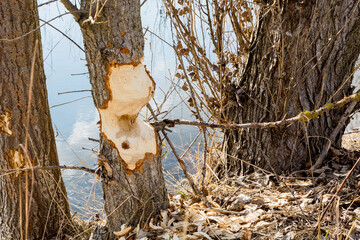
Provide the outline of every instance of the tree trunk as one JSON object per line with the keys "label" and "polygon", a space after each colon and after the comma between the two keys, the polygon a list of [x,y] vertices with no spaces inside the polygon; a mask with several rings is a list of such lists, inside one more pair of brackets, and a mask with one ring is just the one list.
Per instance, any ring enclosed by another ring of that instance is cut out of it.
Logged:
{"label": "tree trunk", "polygon": [[[13,39],[12,41],[0,40],[0,169],[13,169],[37,166],[47,166],[58,165],[58,160],[53,129],[51,123],[43,64],[41,41],[38,19],[38,14],[36,1],[18,0],[12,0],[1,3],[0,12],[0,39]],[[47,170],[34,172],[5,174],[0,177],[0,239],[47,239],[58,234],[59,230],[69,223],[70,213],[65,189],[60,170]],[[32,71],[32,61],[35,47],[36,55],[33,76],[33,87],[30,89],[30,82]],[[30,90],[33,92],[30,104],[30,112],[27,111]],[[26,124],[29,112],[29,125]]]}
{"label": "tree trunk", "polygon": [[[274,121],[295,116],[305,110],[313,110],[327,103],[341,99],[352,92],[351,84],[353,69],[360,52],[360,21],[359,2],[354,0],[316,1],[300,1],[278,0],[276,1],[261,1],[260,8],[260,15],[257,28],[253,34],[249,52],[249,58],[240,83],[229,95],[232,100],[224,114],[225,118],[236,123]],[[237,131],[226,131],[225,138],[228,152],[232,157],[228,158],[225,169],[225,173],[239,175],[251,170],[251,166],[240,160],[245,160],[262,168],[279,173],[289,172],[310,167],[324,147],[345,111],[344,108],[330,111],[308,123],[293,124],[289,126],[267,129],[248,129]],[[344,124],[332,144],[337,147],[341,147],[341,138],[345,128]]]}
{"label": "tree trunk", "polygon": [[[81,11],[87,11],[93,17],[94,22],[77,17],[76,11],[72,11],[80,24],[82,30],[95,105],[99,112],[101,120],[100,125],[101,138],[99,164],[103,166],[104,174],[102,181],[104,193],[105,205],[110,231],[119,231],[122,224],[138,225],[146,222],[152,217],[158,215],[160,210],[168,208],[169,204],[161,167],[161,162],[159,152],[158,137],[152,127],[138,118],[139,112],[147,103],[153,95],[155,84],[140,60],[143,56],[144,40],[140,15],[140,0],[108,1],[102,9],[98,17],[94,17],[96,6],[92,5],[92,13],[90,9],[90,1],[84,0],[81,6]],[[68,8],[74,10],[74,7],[63,1]],[[88,18],[88,13],[83,17]]]}

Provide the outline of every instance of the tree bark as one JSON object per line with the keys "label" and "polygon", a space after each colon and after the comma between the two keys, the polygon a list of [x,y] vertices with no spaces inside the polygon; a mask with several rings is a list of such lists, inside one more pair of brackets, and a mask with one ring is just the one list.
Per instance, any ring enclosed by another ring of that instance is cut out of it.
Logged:
{"label": "tree bark", "polygon": [[[252,36],[248,61],[240,82],[229,91],[230,100],[224,113],[224,118],[235,123],[258,122],[266,122],[279,120],[292,117],[305,110],[313,110],[329,102],[336,101],[352,93],[351,83],[354,66],[360,51],[360,19],[359,2],[354,0],[318,1],[302,1],[279,0],[275,1],[261,1],[258,25]],[[329,111],[318,118],[306,123],[293,124],[289,126],[267,129],[247,129],[236,131],[230,130],[225,132],[225,142],[228,152],[232,157],[228,157],[223,173],[239,175],[251,170],[251,166],[240,160],[245,160],[262,168],[279,173],[289,172],[310,167],[321,152],[345,111],[345,109]],[[333,144],[336,148],[341,146],[341,138],[346,125],[343,125]]]}
{"label": "tree bark", "polygon": [[[87,20],[83,18],[79,20],[83,35],[95,106],[99,110],[100,118],[100,129],[101,135],[99,164],[103,166],[105,176],[102,180],[105,203],[105,208],[108,218],[110,232],[119,231],[122,224],[137,225],[146,222],[151,218],[159,214],[160,210],[168,208],[169,204],[162,170],[157,136],[152,128],[151,129],[138,118],[139,111],[150,100],[155,86],[153,81],[141,63],[143,55],[144,39],[140,15],[140,0],[108,1],[96,19],[95,16],[95,5],[92,6],[92,14],[90,10],[90,1],[83,0],[80,11],[88,11],[95,21],[91,22],[86,14]],[[157,149],[151,152],[140,148],[147,149],[152,143]],[[146,129],[146,133],[151,139],[144,140],[143,129]],[[144,146],[139,146],[134,150],[134,145],[138,145],[144,141]]]}
{"label": "tree bark", "polygon": [[[58,160],[53,129],[51,124],[50,113],[47,98],[46,81],[44,72],[40,30],[39,29],[37,5],[36,1],[18,0],[1,2],[0,14],[0,70],[0,169],[12,169],[36,166],[47,166],[58,165]],[[59,169],[32,172],[7,174],[0,177],[0,239],[48,239],[58,234],[59,230],[69,223],[70,215],[66,192]],[[29,91],[33,91],[30,105],[30,112],[28,112]],[[36,50],[34,70],[32,73],[32,59]],[[30,90],[31,73],[33,77],[33,86]],[[27,127],[27,119],[29,113],[29,124]],[[28,131],[27,144],[25,140]],[[2,39],[14,39],[8,41]]]}

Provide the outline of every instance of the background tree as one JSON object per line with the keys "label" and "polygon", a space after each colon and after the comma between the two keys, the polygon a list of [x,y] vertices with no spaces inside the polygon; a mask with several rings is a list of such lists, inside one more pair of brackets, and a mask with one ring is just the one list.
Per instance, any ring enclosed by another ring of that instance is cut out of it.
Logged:
{"label": "background tree", "polygon": [[[25,168],[35,166],[45,166],[58,165],[58,160],[54,135],[51,123],[47,96],[41,44],[41,37],[39,28],[37,4],[35,0],[29,1],[25,0],[3,1],[0,6],[0,91],[0,169],[10,169]],[[0,204],[1,208],[0,217],[0,239],[32,239],[49,238],[57,235],[60,229],[69,223],[70,213],[65,189],[60,170],[45,170],[41,171],[11,174],[5,174],[0,177]]]}
{"label": "background tree", "polygon": [[82,1],[79,11],[70,1],[62,0],[67,9],[72,12],[76,20],[80,25],[83,35],[86,54],[95,105],[99,112],[101,120],[100,125],[101,136],[99,164],[103,166],[104,174],[102,181],[104,193],[105,207],[109,223],[110,231],[119,231],[122,224],[137,225],[147,221],[169,206],[159,155],[160,148],[157,143],[159,142],[153,128],[138,118],[139,112],[147,103],[153,95],[155,86],[154,82],[140,61],[143,56],[144,40],[140,15],[140,0],[113,1]]}
{"label": "background tree", "polygon": [[[337,101],[352,93],[351,83],[355,64],[360,52],[360,14],[359,1],[352,0],[340,1],[259,1],[260,8],[258,25],[253,34],[249,49],[248,61],[240,80],[235,86],[236,91],[229,94],[229,98],[238,103],[228,107],[225,111],[225,120],[237,123],[274,121],[295,116],[305,110],[314,110],[325,104]],[[237,131],[229,131],[225,132],[228,150],[234,158],[229,158],[225,168],[237,174],[247,171],[251,167],[238,159],[244,159],[258,166],[280,173],[288,172],[311,167],[330,140],[335,148],[340,148],[342,136],[346,126],[341,119],[348,116],[355,105],[351,105],[350,109],[343,108],[327,112],[321,116],[308,122],[268,129],[248,129]]]}
{"label": "background tree", "polygon": [[[294,1],[284,0],[247,2],[249,1],[177,1],[163,0],[176,30],[178,41],[175,49],[180,63],[176,77],[184,80],[183,91],[195,91],[195,99],[189,94],[189,107],[193,109],[196,104],[206,110],[201,113],[211,121],[227,123],[252,123],[277,121],[297,116],[300,112],[314,110],[326,104],[339,100],[352,93],[351,82],[355,64],[359,54],[359,1]],[[332,110],[317,118],[305,123],[301,122],[280,126],[276,128],[231,130],[225,130],[223,149],[226,154],[225,160],[212,163],[219,175],[236,175],[243,174],[253,169],[249,163],[279,173],[289,172],[307,168],[321,163],[330,141],[337,148],[341,146],[341,140],[349,114],[355,111],[355,103],[343,109]],[[257,22],[255,27],[252,18],[256,12]],[[197,113],[192,111],[197,118]]]}

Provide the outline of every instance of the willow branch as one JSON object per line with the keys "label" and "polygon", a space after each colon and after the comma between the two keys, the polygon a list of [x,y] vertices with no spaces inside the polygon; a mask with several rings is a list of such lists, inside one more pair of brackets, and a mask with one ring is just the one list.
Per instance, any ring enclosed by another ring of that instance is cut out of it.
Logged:
{"label": "willow branch", "polygon": [[64,165],[60,166],[56,165],[58,166],[41,166],[29,168],[8,169],[0,169],[0,173],[11,173],[28,171],[50,169],[66,169],[79,170],[87,172],[93,174],[97,174],[95,170],[84,167],[76,166],[66,166]]}
{"label": "willow branch", "polygon": [[173,127],[176,125],[189,125],[194,126],[215,128],[230,129],[258,128],[269,128],[287,125],[297,122],[307,122],[314,118],[319,116],[328,111],[338,108],[340,108],[347,104],[351,102],[358,102],[360,99],[360,92],[357,93],[344,98],[337,102],[333,103],[329,103],[316,110],[312,111],[305,110],[294,117],[277,121],[272,122],[268,122],[258,123],[259,122],[251,123],[236,124],[226,123],[214,123],[195,121],[186,120],[178,119],[165,119],[161,121],[158,121],[151,123],[154,127]]}

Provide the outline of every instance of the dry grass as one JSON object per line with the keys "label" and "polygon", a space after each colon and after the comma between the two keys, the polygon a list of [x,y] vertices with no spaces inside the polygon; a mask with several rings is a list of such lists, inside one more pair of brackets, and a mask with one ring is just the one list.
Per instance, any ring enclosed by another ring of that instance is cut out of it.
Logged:
{"label": "dry grass", "polygon": [[[360,239],[360,198],[358,192],[360,187],[357,183],[360,179],[359,168],[354,173],[351,179],[347,182],[323,219],[318,230],[318,221],[326,206],[356,159],[356,154],[341,150],[331,149],[327,161],[327,166],[313,172],[303,171],[290,176],[277,176],[259,171],[247,176],[228,179],[220,181],[210,171],[206,183],[207,203],[193,195],[189,185],[174,182],[170,187],[173,192],[169,195],[171,207],[160,214],[161,221],[157,222],[151,220],[145,228],[130,228],[124,225],[116,234],[118,239],[231,239]],[[77,232],[72,235],[64,235],[65,239],[108,239],[105,216],[95,215],[87,221],[76,217],[72,219]],[[352,133],[344,135],[343,147],[353,150],[359,150],[360,133]],[[187,151],[183,151],[198,161],[199,168],[195,177],[196,185],[202,181],[200,175],[203,155],[200,151],[196,156]],[[208,158],[210,162],[221,159],[221,155],[214,144],[209,141],[209,151]],[[216,138],[208,137],[216,142]]]}
{"label": "dry grass", "polygon": [[278,182],[274,176],[255,173],[242,178],[230,179],[220,184],[210,184],[207,188],[209,206],[195,197],[181,193],[170,195],[171,207],[161,213],[162,220],[155,224],[152,220],[148,227],[141,230],[136,228],[132,230],[123,226],[123,231],[118,232],[119,239],[241,239],[360,239],[360,199],[357,194],[357,187],[350,183],[346,185],[340,196],[326,215],[321,225],[320,231],[316,231],[318,217],[336,189],[339,181],[343,178],[341,174],[314,174],[315,178],[307,177],[294,177],[282,178],[282,182]]}

